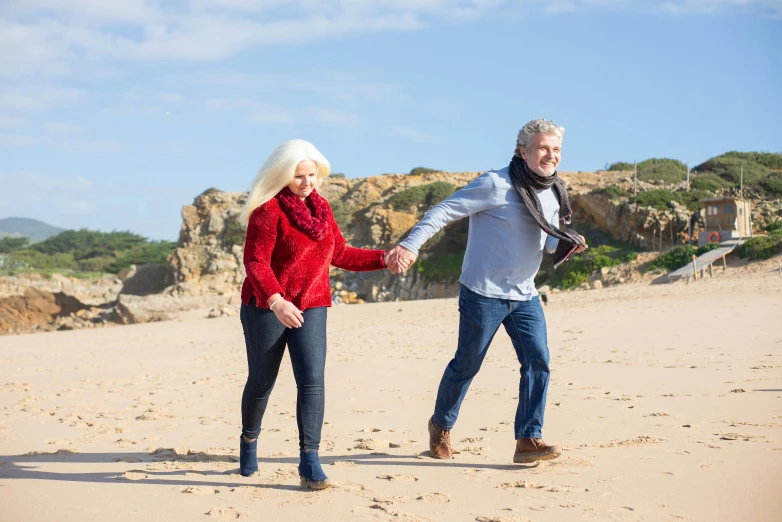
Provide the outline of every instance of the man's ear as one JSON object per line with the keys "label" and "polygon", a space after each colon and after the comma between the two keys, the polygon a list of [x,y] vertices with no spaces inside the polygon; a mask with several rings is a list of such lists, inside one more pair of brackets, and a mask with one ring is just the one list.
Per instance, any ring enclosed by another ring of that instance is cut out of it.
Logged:
{"label": "man's ear", "polygon": [[526,151],[524,147],[519,147],[519,153],[523,160],[524,159],[526,162]]}

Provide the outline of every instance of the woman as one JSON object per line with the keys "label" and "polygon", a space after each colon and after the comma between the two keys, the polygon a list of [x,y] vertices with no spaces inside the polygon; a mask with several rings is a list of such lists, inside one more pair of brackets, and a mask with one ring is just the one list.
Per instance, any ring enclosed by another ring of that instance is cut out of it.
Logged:
{"label": "woman", "polygon": [[298,139],[285,142],[272,152],[253,182],[241,219],[247,226],[244,260],[246,276],[242,289],[241,320],[245,336],[249,373],[242,397],[242,435],[240,439],[240,472],[247,477],[257,472],[257,439],[260,433],[262,419],[287,345],[297,387],[297,417],[300,451],[299,473],[302,485],[314,489],[329,488],[329,482],[319,462],[318,453],[324,413],[324,373],[326,350],[326,312],[331,303],[329,265],[352,271],[380,270],[386,267],[385,251],[348,247],[327,201],[317,193],[316,187],[330,172],[330,164],[310,142]]}

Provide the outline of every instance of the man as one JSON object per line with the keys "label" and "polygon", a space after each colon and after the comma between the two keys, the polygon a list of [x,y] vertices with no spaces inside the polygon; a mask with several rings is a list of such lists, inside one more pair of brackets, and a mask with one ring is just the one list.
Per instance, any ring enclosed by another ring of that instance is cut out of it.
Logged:
{"label": "man", "polygon": [[516,442],[514,462],[522,463],[555,458],[561,454],[557,447],[548,445],[541,438],[549,375],[549,357],[545,319],[533,278],[540,267],[543,250],[555,254],[555,265],[587,247],[584,238],[571,230],[557,227],[561,215],[568,224],[571,212],[564,185],[556,172],[561,156],[561,145],[564,129],[545,119],[536,119],[528,123],[519,131],[512,161],[508,167],[487,172],[430,210],[412,230],[407,238],[393,249],[389,257],[392,264],[404,267],[415,261],[419,248],[438,231],[452,221],[469,216],[469,235],[460,280],[462,285],[459,301],[460,320],[457,352],[445,369],[438,391],[433,415],[428,422],[431,455],[439,460],[452,458],[450,434],[471,381],[479,370],[493,337],[502,323],[511,339],[521,366],[518,404],[514,427]]}

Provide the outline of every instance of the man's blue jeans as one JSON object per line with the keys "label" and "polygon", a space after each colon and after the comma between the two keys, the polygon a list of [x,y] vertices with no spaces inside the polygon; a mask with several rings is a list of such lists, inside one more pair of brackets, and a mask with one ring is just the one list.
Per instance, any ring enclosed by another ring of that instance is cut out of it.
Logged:
{"label": "man's blue jeans", "polygon": [[278,374],[285,349],[287,345],[298,391],[296,413],[299,435],[300,452],[318,451],[320,442],[324,415],[324,376],[326,353],[326,329],[327,307],[320,307],[303,310],[304,323],[300,328],[287,328],[279,321],[271,310],[256,307],[254,299],[247,305],[241,304],[240,317],[245,336],[248,364],[248,377],[241,401],[242,419],[242,433],[248,440],[259,437],[263,417]]}
{"label": "man's blue jeans", "polygon": [[542,308],[537,297],[529,301],[516,301],[482,296],[462,286],[459,301],[460,319],[457,353],[447,366],[439,386],[433,419],[434,424],[441,429],[451,430],[457,419],[461,404],[472,380],[479,370],[494,336],[502,323],[511,339],[521,366],[520,372],[519,399],[514,426],[515,438],[541,438],[547,390],[550,375],[546,323]]}

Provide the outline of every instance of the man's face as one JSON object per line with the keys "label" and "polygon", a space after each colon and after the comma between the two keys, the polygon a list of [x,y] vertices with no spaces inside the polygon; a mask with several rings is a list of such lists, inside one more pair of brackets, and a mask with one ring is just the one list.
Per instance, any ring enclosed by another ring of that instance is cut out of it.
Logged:
{"label": "man's face", "polygon": [[528,149],[520,147],[519,152],[521,156],[525,161],[530,169],[537,174],[544,177],[548,177],[553,175],[557,169],[561,158],[561,139],[554,134],[542,133],[537,133],[532,136],[531,144]]}

